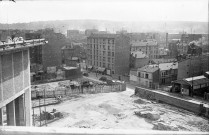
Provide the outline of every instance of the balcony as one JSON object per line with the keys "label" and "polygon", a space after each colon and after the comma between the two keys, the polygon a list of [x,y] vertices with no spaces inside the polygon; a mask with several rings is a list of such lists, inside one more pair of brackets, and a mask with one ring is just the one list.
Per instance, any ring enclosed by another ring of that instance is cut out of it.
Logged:
{"label": "balcony", "polygon": [[0,127],[0,134],[3,135],[162,135],[160,134],[167,135],[208,135],[208,133],[206,132],[197,132],[179,131],[167,131],[149,130],[132,130],[114,129],[93,129],[69,128],[63,128],[45,127],[17,127],[9,126],[7,127]]}

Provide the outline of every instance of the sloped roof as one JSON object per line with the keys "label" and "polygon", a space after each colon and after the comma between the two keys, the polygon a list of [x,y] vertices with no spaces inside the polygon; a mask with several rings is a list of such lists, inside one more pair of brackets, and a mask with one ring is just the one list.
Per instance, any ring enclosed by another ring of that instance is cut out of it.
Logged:
{"label": "sloped roof", "polygon": [[138,69],[138,71],[142,71],[152,73],[158,70],[159,68],[157,64],[153,64],[155,65],[147,65],[143,67]]}

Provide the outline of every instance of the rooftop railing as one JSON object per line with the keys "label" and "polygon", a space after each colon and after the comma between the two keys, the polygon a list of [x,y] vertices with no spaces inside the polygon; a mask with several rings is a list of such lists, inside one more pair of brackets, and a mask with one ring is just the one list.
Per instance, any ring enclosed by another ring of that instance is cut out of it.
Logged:
{"label": "rooftop railing", "polygon": [[30,47],[40,45],[46,44],[49,42],[44,39],[34,39],[32,40],[27,40],[17,41],[5,42],[1,42],[0,47],[0,52],[11,50],[18,49],[16,48]]}

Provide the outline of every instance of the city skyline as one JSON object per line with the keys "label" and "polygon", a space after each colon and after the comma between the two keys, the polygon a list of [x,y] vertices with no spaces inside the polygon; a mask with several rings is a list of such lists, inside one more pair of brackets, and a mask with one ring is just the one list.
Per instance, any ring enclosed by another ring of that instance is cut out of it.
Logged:
{"label": "city skyline", "polygon": [[77,1],[73,0],[68,1],[64,0],[60,1],[52,0],[54,1],[34,1],[16,0],[16,2],[11,2],[4,0],[0,2],[0,23],[18,23],[39,21],[58,20],[79,20],[83,19],[121,21],[126,21],[130,22],[135,21],[135,22],[142,21],[178,21],[187,21],[208,22],[208,1],[206,0],[197,1],[193,0],[185,0],[181,1],[167,0],[169,1],[161,0],[156,1],[150,0],[146,1],[142,0],[138,1],[134,0],[128,1],[125,0],[121,1],[115,0],[111,1],[109,0],[105,1],[101,0],[81,0]]}

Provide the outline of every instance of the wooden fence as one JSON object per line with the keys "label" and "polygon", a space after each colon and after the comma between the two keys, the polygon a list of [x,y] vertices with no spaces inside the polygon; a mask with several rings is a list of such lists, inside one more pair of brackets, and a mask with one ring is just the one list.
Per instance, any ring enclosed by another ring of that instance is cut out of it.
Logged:
{"label": "wooden fence", "polygon": [[[71,88],[67,88],[63,87],[57,88],[54,90],[49,90],[51,91],[46,90],[45,93],[45,97],[48,98],[56,97],[61,96],[69,96],[75,94],[89,94],[102,93],[115,92],[120,91],[124,91],[126,88],[126,84],[124,83],[119,83],[121,84],[111,85],[95,85],[91,87],[78,87],[73,89]],[[37,98],[41,97],[40,98],[44,97],[44,90],[38,91],[33,90],[31,93],[31,98],[33,99]]]}

